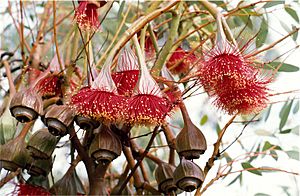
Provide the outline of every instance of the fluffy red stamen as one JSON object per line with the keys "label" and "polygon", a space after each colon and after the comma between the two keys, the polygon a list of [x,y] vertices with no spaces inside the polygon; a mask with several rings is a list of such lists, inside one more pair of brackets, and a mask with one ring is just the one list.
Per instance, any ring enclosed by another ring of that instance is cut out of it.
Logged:
{"label": "fluffy red stamen", "polygon": [[[51,195],[48,191],[41,187],[25,184],[20,184],[16,186],[18,186],[17,192],[18,190],[17,195],[22,196],[27,195],[25,196],[30,195],[37,195],[35,196],[40,195],[38,196],[45,195],[49,196]],[[16,195],[15,193],[12,194]]]}
{"label": "fluffy red stamen", "polygon": [[128,100],[128,119],[127,119],[129,123],[140,124],[162,124],[167,114],[169,113],[170,109],[170,105],[168,101],[164,98],[159,97],[151,94],[139,94],[134,96]]}
{"label": "fluffy red stamen", "polygon": [[192,66],[197,60],[196,56],[192,53],[190,55],[188,51],[184,51],[181,47],[178,47],[173,53],[170,58],[166,65],[173,74],[184,74],[188,72],[191,68],[191,64]]}
{"label": "fluffy red stamen", "polygon": [[216,44],[212,50],[206,53],[206,57],[200,70],[200,81],[209,95],[215,97],[215,103],[217,107],[222,109],[231,114],[239,113],[240,114],[247,114],[257,112],[266,107],[266,105],[268,94],[266,87],[270,80],[259,79],[259,70],[256,69],[250,59],[245,59],[236,46],[234,46],[227,41],[223,32],[221,22],[219,17],[218,22],[218,31]]}
{"label": "fluffy red stamen", "polygon": [[266,107],[266,103],[268,99],[268,95],[266,86],[268,82],[266,81],[260,81],[255,78],[257,77],[253,77],[248,79],[244,84],[242,84],[237,88],[232,88],[232,84],[228,83],[225,81],[215,93],[216,97],[214,102],[218,108],[220,108],[226,111],[230,114],[240,113],[241,114],[249,114],[257,112],[261,110]]}
{"label": "fluffy red stamen", "polygon": [[94,3],[93,3],[86,1],[79,1],[79,4],[75,11],[75,18],[77,22],[77,23],[82,30],[97,30],[99,27],[100,23],[98,19],[98,15],[97,10],[99,7]]}
{"label": "fluffy red stamen", "polygon": [[77,94],[72,97],[71,103],[79,115],[87,116],[91,117],[96,120],[113,121],[117,121],[123,115],[122,110],[127,98],[120,96],[116,95],[112,92],[104,91],[105,90],[94,89],[86,87],[80,90]]}

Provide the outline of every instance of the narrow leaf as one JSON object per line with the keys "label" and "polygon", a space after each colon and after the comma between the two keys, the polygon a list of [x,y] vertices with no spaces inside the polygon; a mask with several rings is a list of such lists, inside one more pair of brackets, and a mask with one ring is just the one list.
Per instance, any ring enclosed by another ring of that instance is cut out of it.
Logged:
{"label": "narrow leaf", "polygon": [[265,151],[273,147],[273,145],[268,141],[267,140],[264,144],[264,147],[263,145],[262,151]]}
{"label": "narrow leaf", "polygon": [[281,133],[279,134],[287,134],[291,132],[293,130],[291,129],[287,129],[279,132]]}
{"label": "narrow leaf", "polygon": [[271,196],[269,194],[261,193],[256,193],[255,196]]}
{"label": "narrow leaf", "polygon": [[[250,164],[251,163],[246,162],[242,163],[241,164],[244,169],[256,168],[254,167]],[[256,170],[246,170],[249,172],[254,174],[259,175],[261,176],[262,174],[260,171]]]}
{"label": "narrow leaf", "polygon": [[240,174],[230,182],[227,186],[229,186],[236,182],[240,177],[241,174]]}
{"label": "narrow leaf", "polygon": [[295,150],[290,150],[292,151],[286,151],[286,152],[289,157],[289,158],[297,160],[299,160],[299,152]]}
{"label": "narrow leaf", "polygon": [[289,6],[285,6],[285,10],[293,19],[299,23],[299,18],[296,11],[290,7]]}
{"label": "narrow leaf", "polygon": [[272,103],[268,108],[267,112],[266,110],[265,119],[264,119],[266,122],[269,117],[271,111],[272,105]]}
{"label": "narrow leaf", "polygon": [[280,0],[282,1],[270,1],[266,3],[263,7],[266,8],[272,7],[278,5],[283,4],[286,2],[284,1]]}
{"label": "narrow leaf", "polygon": [[262,46],[265,42],[267,37],[268,32],[268,28],[267,23],[265,19],[263,19],[261,23],[260,30],[259,34],[257,35],[256,42],[256,47],[258,48]]}
{"label": "narrow leaf", "polygon": [[279,129],[282,130],[282,129],[285,125],[287,121],[289,114],[293,103],[293,99],[287,106],[284,111],[283,114],[283,115],[280,122]]}
{"label": "narrow leaf", "polygon": [[[298,31],[296,31],[292,36],[292,38],[295,42],[297,40],[298,36]],[[297,27],[293,25],[292,26],[292,30],[294,31]]]}
{"label": "narrow leaf", "polygon": [[271,157],[277,161],[278,159],[278,155],[275,150],[271,150],[270,153]]}
{"label": "narrow leaf", "polygon": [[278,72],[295,72],[299,71],[299,67],[289,64],[280,62],[272,62],[263,67],[263,69],[271,70],[275,70],[279,65],[280,67],[280,69],[279,67]]}

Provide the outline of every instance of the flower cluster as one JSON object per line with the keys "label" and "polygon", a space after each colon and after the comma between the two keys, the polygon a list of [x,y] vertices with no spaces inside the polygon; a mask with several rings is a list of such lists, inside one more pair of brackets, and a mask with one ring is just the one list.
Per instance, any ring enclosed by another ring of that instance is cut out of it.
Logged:
{"label": "flower cluster", "polygon": [[158,85],[150,74],[145,64],[139,68],[138,59],[130,48],[131,47],[125,47],[119,56],[116,72],[111,74],[109,63],[104,66],[94,82],[92,83],[91,87],[83,87],[77,94],[73,96],[70,104],[74,107],[78,115],[80,115],[105,122],[121,122],[129,124],[159,124],[163,122],[165,118],[171,110],[171,104],[163,95]]}
{"label": "flower cluster", "polygon": [[207,93],[211,96],[215,98],[214,102],[217,107],[223,109],[229,114],[233,114],[237,113],[242,114],[246,114],[258,112],[266,106],[268,94],[266,85],[271,81],[269,79],[265,80],[260,77],[259,70],[254,67],[251,59],[247,58],[241,53],[237,47],[227,41],[223,31],[221,22],[219,20],[218,25],[218,32],[215,47],[207,52],[201,68],[200,69],[200,81]]}

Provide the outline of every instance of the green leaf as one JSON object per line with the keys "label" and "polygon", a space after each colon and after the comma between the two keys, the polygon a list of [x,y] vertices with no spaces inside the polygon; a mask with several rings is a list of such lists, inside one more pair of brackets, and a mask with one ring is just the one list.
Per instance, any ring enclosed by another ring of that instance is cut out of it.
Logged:
{"label": "green leaf", "polygon": [[287,129],[279,132],[281,133],[279,134],[287,134],[291,132],[293,130],[291,129]]}
{"label": "green leaf", "polygon": [[298,100],[293,109],[293,114],[296,114],[299,110],[299,102]]}
{"label": "green leaf", "polygon": [[285,2],[284,0],[279,0],[281,1],[270,1],[266,3],[263,7],[263,8],[267,8],[282,4],[286,3]]}
{"label": "green leaf", "polygon": [[299,160],[299,152],[295,150],[290,150],[292,151],[286,151],[286,152],[289,157],[289,158],[297,160]]}
{"label": "green leaf", "polygon": [[[293,32],[292,38],[295,42],[296,41],[298,37],[298,32],[297,30],[294,34]],[[292,29],[293,31],[296,30],[297,27],[293,25],[292,24]]]}
{"label": "green leaf", "polygon": [[273,145],[268,141],[267,140],[264,144],[263,149],[262,147],[262,151],[265,151],[273,147],[275,145]]}
{"label": "green leaf", "polygon": [[117,16],[117,18],[122,18],[120,19],[124,18],[122,16],[124,9],[125,5],[125,1],[122,1],[122,2],[119,9]]}
{"label": "green leaf", "polygon": [[291,32],[291,30],[290,26],[287,25],[286,22],[280,20],[280,22],[279,20],[280,24],[287,33]]}
{"label": "green leaf", "polygon": [[268,28],[267,23],[265,19],[263,19],[261,23],[260,30],[260,31],[256,38],[256,47],[258,48],[262,46],[265,42],[268,34]]}
{"label": "green leaf", "polygon": [[264,119],[266,122],[269,117],[272,106],[272,104],[270,104],[270,107],[269,105],[267,112],[266,110],[265,119]]}
{"label": "green leaf", "polygon": [[278,159],[278,155],[275,150],[271,150],[270,153],[271,157],[277,161]]}
{"label": "green leaf", "polygon": [[218,133],[220,133],[221,129],[219,124],[217,122],[216,127],[217,134]]}
{"label": "green leaf", "polygon": [[15,118],[11,116],[9,109],[7,108],[4,112],[0,118],[0,144],[4,144],[5,143],[14,137],[15,134],[17,129],[17,122]]}
{"label": "green leaf", "polygon": [[[254,168],[256,167],[253,167],[250,163],[246,162],[242,163],[241,164],[244,169]],[[247,170],[248,172],[258,175],[262,176],[262,173],[260,171],[256,170]]]}
{"label": "green leaf", "polygon": [[236,182],[240,177],[241,174],[240,174],[230,182],[227,186],[229,186]]}
{"label": "green leaf", "polygon": [[284,111],[283,111],[279,127],[279,130],[283,130],[282,129],[285,125],[287,121],[289,114],[293,103],[293,99],[285,108],[284,106]]}
{"label": "green leaf", "polygon": [[206,114],[201,118],[200,125],[204,125],[207,121],[208,120],[208,116]]}
{"label": "green leaf", "polygon": [[299,18],[296,11],[290,7],[289,6],[285,6],[285,10],[293,19],[299,23]]}
{"label": "green leaf", "polygon": [[[257,156],[254,156],[250,157],[250,158],[248,162],[250,163],[257,158]],[[255,151],[256,152],[260,152],[260,148],[261,144],[259,143]],[[252,150],[249,151],[252,152]],[[254,147],[254,146],[253,145],[253,147]]]}
{"label": "green leaf", "polygon": [[279,65],[280,67],[280,69],[279,67],[278,72],[295,72],[299,71],[299,67],[289,64],[285,63],[277,62],[272,62],[263,67],[263,69],[271,70],[275,70]]}
{"label": "green leaf", "polygon": [[256,193],[255,196],[271,196],[269,194],[261,193]]}

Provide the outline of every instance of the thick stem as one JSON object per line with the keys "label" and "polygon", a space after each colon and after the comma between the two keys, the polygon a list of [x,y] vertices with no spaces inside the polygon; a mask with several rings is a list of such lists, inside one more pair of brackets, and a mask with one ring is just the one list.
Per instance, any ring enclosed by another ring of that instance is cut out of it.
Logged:
{"label": "thick stem", "polygon": [[175,165],[175,136],[171,129],[170,129],[168,125],[163,125],[163,132],[166,138],[168,145],[170,149],[169,162],[169,164],[174,165]]}
{"label": "thick stem", "polygon": [[80,142],[75,131],[74,127],[71,127],[69,130],[70,139],[72,143],[73,147],[74,146],[82,160],[85,165],[87,172],[89,181],[90,189],[91,190],[93,189],[90,187],[94,187],[97,186],[93,184],[95,183],[94,181],[95,169],[96,171],[95,165],[91,157],[89,157],[87,152],[86,152],[84,147],[83,146]]}
{"label": "thick stem", "polygon": [[90,186],[89,195],[108,195],[106,187],[105,179],[104,179],[106,171],[109,166],[110,163],[108,162],[102,162],[97,166],[95,171],[90,182]]}
{"label": "thick stem", "polygon": [[[152,69],[153,74],[156,76],[158,76],[159,75],[162,68],[172,47],[175,40],[176,34],[177,36],[177,31],[179,26],[180,18],[180,14],[176,10],[172,11],[173,16],[171,24],[170,31],[168,38],[164,46],[161,50]],[[178,9],[182,6],[178,6],[177,10],[180,10]],[[181,5],[180,3],[179,5]]]}

